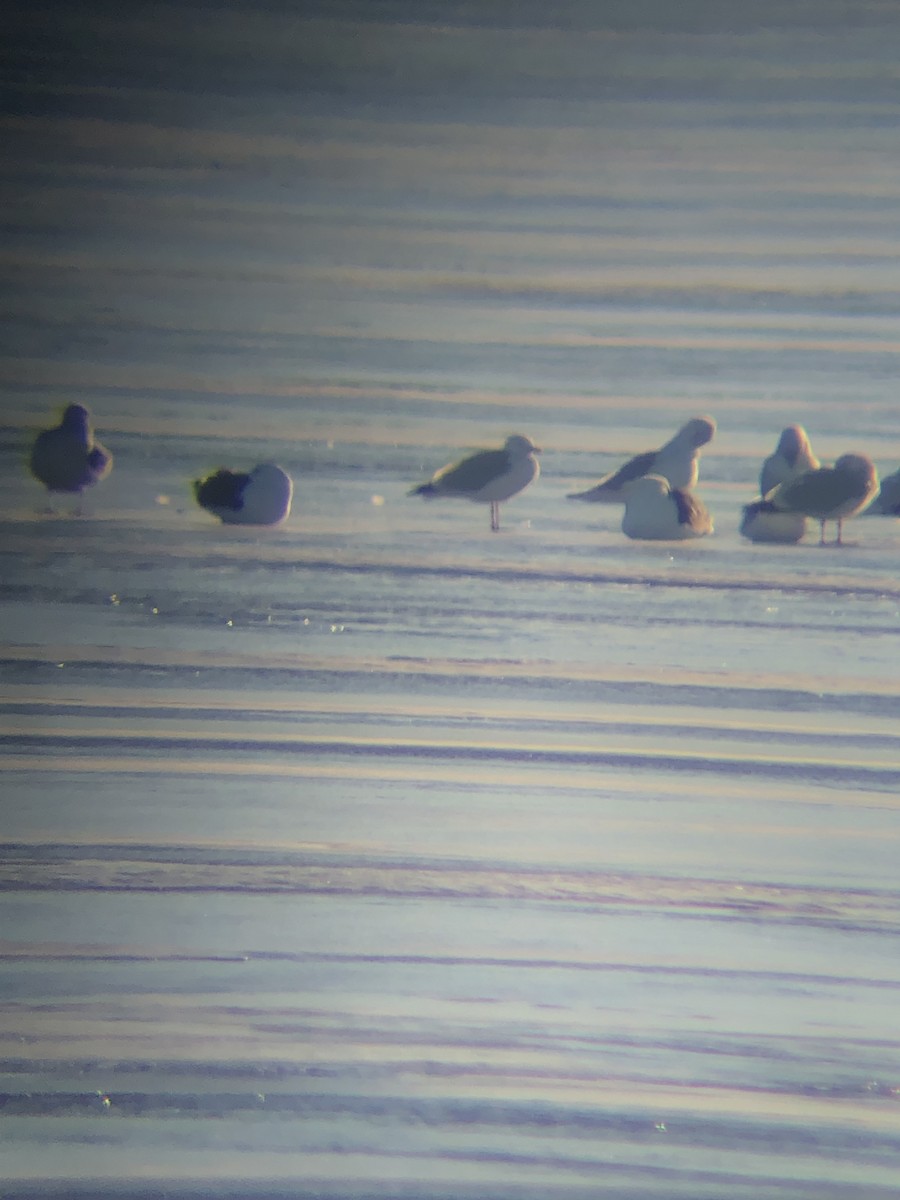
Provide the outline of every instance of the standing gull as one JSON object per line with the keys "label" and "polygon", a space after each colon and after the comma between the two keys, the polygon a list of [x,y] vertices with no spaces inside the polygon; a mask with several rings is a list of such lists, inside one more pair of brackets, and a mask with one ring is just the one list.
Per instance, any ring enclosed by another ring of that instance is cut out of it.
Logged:
{"label": "standing gull", "polygon": [[630,482],[624,488],[625,509],[622,520],[622,531],[628,538],[643,540],[686,540],[713,533],[713,523],[705,504],[688,490],[670,487],[667,479],[657,475],[646,475]]}
{"label": "standing gull", "polygon": [[490,504],[491,530],[499,530],[499,504],[520,492],[538,477],[540,469],[536,455],[541,451],[527,436],[513,435],[508,437],[502,449],[481,451],[454,464],[449,464],[442,468],[427,482],[411,489],[408,495],[421,495],[427,498],[442,497],[457,497]]}
{"label": "standing gull", "polygon": [[874,497],[879,487],[877,471],[871,459],[867,455],[851,453],[840,456],[833,467],[822,467],[807,472],[780,485],[767,494],[762,503],[771,506],[771,511],[799,514],[816,519],[820,522],[820,545],[825,545],[825,524],[830,520],[837,523],[836,545],[842,544],[842,522],[862,510]]}
{"label": "standing gull", "polygon": [[275,464],[266,463],[255,466],[249,473],[240,473],[221,468],[205,479],[193,481],[194,496],[199,505],[228,524],[275,525],[286,519],[291,509],[293,483],[287,473]]}
{"label": "standing gull", "polygon": [[814,470],[820,468],[820,462],[812,451],[806,431],[799,425],[790,425],[782,431],[776,450],[764,461],[760,474],[760,496],[763,497],[775,487],[810,470]]}
{"label": "standing gull", "polygon": [[51,492],[78,493],[102,480],[112,470],[113,456],[94,438],[88,408],[79,404],[72,404],[66,408],[59,426],[40,432],[33,445],[29,462],[30,472]]}
{"label": "standing gull", "polygon": [[569,494],[568,498],[595,503],[619,503],[625,499],[623,488],[630,482],[646,475],[662,476],[673,488],[688,489],[696,485],[699,468],[699,454],[702,447],[712,440],[716,430],[716,421],[709,417],[696,417],[687,422],[668,443],[657,450],[640,454],[600,480],[595,486],[583,492]]}

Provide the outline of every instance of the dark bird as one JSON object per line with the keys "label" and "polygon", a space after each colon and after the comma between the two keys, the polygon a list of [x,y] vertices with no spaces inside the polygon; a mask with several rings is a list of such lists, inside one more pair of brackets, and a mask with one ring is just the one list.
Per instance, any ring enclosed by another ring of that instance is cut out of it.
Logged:
{"label": "dark bird", "polygon": [[105,477],[112,470],[113,456],[94,438],[88,409],[79,403],[66,407],[59,425],[38,434],[33,445],[29,462],[30,472],[51,492],[79,494]]}

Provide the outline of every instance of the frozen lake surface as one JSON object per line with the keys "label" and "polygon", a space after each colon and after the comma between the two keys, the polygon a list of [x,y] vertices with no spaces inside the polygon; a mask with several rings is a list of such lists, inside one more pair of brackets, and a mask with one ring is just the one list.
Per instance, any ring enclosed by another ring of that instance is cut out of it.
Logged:
{"label": "frozen lake surface", "polygon": [[[900,688],[900,523],[872,516],[847,522],[844,547],[749,545],[737,528],[783,426],[802,422],[823,462],[861,450],[887,475],[900,465],[897,388],[900,144],[895,84],[900,19],[882,5],[750,6],[739,14],[569,3],[487,23],[476,7],[345,2],[290,11],[274,4],[34,10],[10,39],[4,141],[6,297],[0,442],[0,764],[0,1152],[10,1196],[247,1196],[425,1200],[613,1197],[625,1200],[889,1200],[900,1180]],[[697,485],[717,530],[696,543],[628,542],[616,508],[568,503],[566,496],[701,413],[718,421]],[[406,496],[444,462],[518,431],[543,446],[541,479],[502,508],[502,531],[491,534],[486,507]],[[34,433],[69,402],[87,403],[116,467],[82,505],[49,504],[22,466]],[[222,464],[243,469],[273,458],[295,478],[294,513],[280,529],[224,528],[192,504],[189,481]]]}

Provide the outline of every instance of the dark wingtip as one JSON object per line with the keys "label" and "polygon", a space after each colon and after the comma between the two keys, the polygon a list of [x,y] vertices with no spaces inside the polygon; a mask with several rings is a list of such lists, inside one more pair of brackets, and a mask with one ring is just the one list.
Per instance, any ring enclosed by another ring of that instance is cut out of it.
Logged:
{"label": "dark wingtip", "polygon": [[751,517],[761,513],[778,513],[784,511],[777,508],[775,504],[766,499],[759,499],[744,506],[742,510],[745,518]]}

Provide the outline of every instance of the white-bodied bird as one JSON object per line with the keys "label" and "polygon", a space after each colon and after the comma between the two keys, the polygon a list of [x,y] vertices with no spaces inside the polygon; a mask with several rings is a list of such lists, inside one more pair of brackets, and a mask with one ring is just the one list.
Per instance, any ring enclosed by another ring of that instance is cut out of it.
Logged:
{"label": "white-bodied bird", "polygon": [[713,533],[713,523],[705,504],[690,491],[671,487],[666,479],[657,475],[646,475],[628,483],[623,490],[625,505],[621,528],[623,533],[630,538],[641,540],[685,540],[701,537]]}
{"label": "white-bodied bird", "polygon": [[291,510],[293,483],[289,475],[280,467],[269,462],[255,466],[249,473],[234,472],[223,467],[203,480],[195,480],[192,485],[195,498],[198,504],[227,524],[275,525],[286,519]]}
{"label": "white-bodied bird", "polygon": [[499,530],[499,504],[519,493],[539,476],[540,468],[536,455],[541,451],[527,436],[511,435],[501,449],[480,451],[456,463],[444,466],[428,481],[411,489],[408,495],[419,495],[429,498],[454,497],[490,505],[491,530]]}
{"label": "white-bodied bird", "polygon": [[739,528],[742,536],[755,543],[778,544],[795,544],[802,540],[807,530],[807,517],[802,513],[777,511],[772,504],[763,499],[759,499],[743,507],[742,520]]}
{"label": "white-bodied bird", "polygon": [[593,487],[583,492],[569,494],[568,498],[594,503],[621,503],[624,499],[624,488],[626,484],[646,475],[660,476],[667,480],[671,487],[683,490],[690,489],[696,484],[699,470],[699,455],[702,448],[711,441],[716,431],[716,421],[710,417],[696,417],[689,421],[660,449],[639,454],[614,471],[604,477]]}
{"label": "white-bodied bird", "polygon": [[783,544],[795,544],[804,538],[807,528],[807,517],[803,513],[778,511],[764,497],[775,488],[821,466],[811,447],[805,429],[799,425],[791,425],[783,429],[775,451],[764,460],[760,473],[760,497],[744,507],[740,527],[740,534],[754,543]]}
{"label": "white-bodied bird", "polygon": [[813,452],[805,429],[799,425],[790,425],[782,431],[775,451],[763,463],[760,474],[760,496],[763,497],[775,487],[808,471],[818,469],[821,463]]}
{"label": "white-bodied bird", "polygon": [[81,404],[73,404],[66,407],[59,425],[38,434],[33,445],[29,462],[30,471],[50,492],[79,493],[103,479],[112,470],[113,456],[94,438],[89,410]]}

